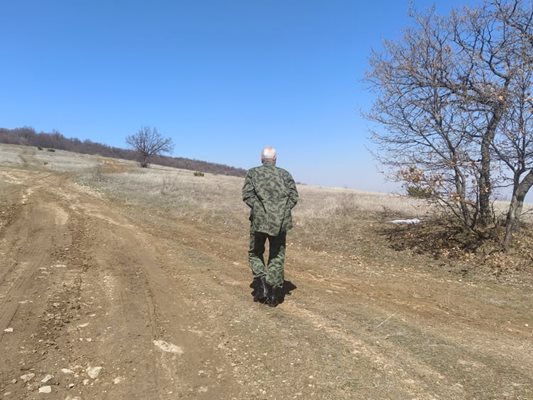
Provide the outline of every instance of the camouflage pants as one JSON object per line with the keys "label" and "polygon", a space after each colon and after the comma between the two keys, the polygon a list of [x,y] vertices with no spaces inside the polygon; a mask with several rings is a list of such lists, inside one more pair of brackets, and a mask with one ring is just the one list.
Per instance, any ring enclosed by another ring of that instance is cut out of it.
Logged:
{"label": "camouflage pants", "polygon": [[[249,249],[248,255],[250,267],[254,277],[261,277],[265,276],[268,283],[274,287],[282,287],[284,282],[285,244],[286,246],[286,232],[282,232],[277,236],[271,236],[264,233],[251,231]],[[268,261],[265,265],[264,257],[265,245],[267,238],[269,242],[269,252]]]}

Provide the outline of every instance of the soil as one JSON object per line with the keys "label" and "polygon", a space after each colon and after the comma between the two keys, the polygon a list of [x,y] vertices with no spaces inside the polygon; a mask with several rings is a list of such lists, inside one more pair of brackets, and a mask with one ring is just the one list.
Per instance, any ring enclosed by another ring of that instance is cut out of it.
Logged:
{"label": "soil", "polygon": [[364,224],[359,227],[363,245],[345,252],[329,252],[289,243],[287,253],[285,302],[274,308],[251,301],[251,276],[246,262],[247,234],[191,221],[143,212],[77,184],[69,174],[25,168],[4,168],[0,173],[0,394],[5,399],[372,399],[533,399],[533,303],[530,283],[500,283],[484,278],[470,278],[426,265],[424,257],[386,249]]}

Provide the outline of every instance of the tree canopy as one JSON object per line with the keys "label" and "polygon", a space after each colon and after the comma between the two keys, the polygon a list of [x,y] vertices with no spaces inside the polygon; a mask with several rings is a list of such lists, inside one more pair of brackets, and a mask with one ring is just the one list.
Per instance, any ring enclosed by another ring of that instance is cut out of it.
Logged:
{"label": "tree canopy", "polygon": [[156,128],[143,127],[134,134],[127,136],[126,143],[134,149],[138,153],[140,165],[144,168],[148,167],[150,158],[165,153],[171,152],[174,146],[171,138],[166,138],[161,135]]}

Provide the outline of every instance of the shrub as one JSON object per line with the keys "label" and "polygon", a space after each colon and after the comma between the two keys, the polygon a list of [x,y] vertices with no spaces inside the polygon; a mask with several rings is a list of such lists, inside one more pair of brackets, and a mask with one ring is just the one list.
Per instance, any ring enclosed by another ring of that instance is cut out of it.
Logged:
{"label": "shrub", "polygon": [[428,199],[432,196],[432,192],[430,188],[425,188],[417,186],[408,186],[406,190],[407,190],[407,195],[414,198],[424,199]]}
{"label": "shrub", "polygon": [[194,174],[194,176],[199,177],[203,177],[204,175],[204,173],[200,171],[195,171]]}

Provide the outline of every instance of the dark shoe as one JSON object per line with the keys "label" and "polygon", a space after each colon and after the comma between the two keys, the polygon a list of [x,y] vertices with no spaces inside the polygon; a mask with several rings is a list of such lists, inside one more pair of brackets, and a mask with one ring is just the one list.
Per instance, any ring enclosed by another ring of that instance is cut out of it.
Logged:
{"label": "dark shoe", "polygon": [[268,285],[270,289],[268,295],[266,302],[271,307],[276,307],[279,303],[280,305],[281,295],[281,288],[277,287],[273,287],[269,285]]}
{"label": "dark shoe", "polygon": [[254,298],[254,302],[264,302],[268,298],[269,292],[267,288],[267,284],[265,280],[265,277],[254,277],[254,281],[253,284],[254,290],[253,294]]}

